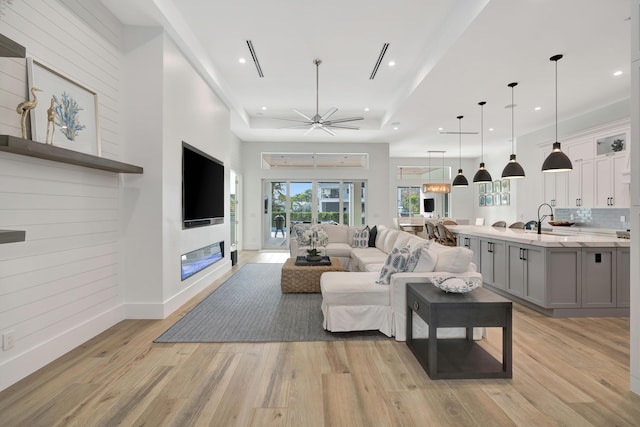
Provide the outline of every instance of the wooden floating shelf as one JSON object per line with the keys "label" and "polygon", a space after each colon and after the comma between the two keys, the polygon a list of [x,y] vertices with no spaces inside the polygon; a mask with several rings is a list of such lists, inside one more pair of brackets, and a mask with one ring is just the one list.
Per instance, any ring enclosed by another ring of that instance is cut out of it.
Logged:
{"label": "wooden floating shelf", "polygon": [[71,150],[55,146],[7,135],[0,135],[0,151],[44,159],[59,162],[112,172],[119,173],[143,174],[143,168],[139,166],[129,164]]}
{"label": "wooden floating shelf", "polygon": [[0,244],[10,243],[17,242],[21,242],[25,241],[26,233],[25,231],[13,230],[0,230]]}

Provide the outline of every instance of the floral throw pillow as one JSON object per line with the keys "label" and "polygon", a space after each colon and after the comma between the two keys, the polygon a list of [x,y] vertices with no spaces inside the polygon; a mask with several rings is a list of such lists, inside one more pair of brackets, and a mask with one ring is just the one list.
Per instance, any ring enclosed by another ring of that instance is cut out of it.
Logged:
{"label": "floral throw pillow", "polygon": [[409,249],[406,246],[400,249],[394,247],[388,255],[384,265],[381,270],[379,277],[376,283],[383,285],[387,285],[390,284],[390,279],[392,275],[398,272],[404,272],[409,258],[411,254]]}
{"label": "floral throw pillow", "polygon": [[361,230],[356,230],[353,240],[352,245],[353,248],[363,248],[368,247],[369,237],[369,230],[368,226]]}

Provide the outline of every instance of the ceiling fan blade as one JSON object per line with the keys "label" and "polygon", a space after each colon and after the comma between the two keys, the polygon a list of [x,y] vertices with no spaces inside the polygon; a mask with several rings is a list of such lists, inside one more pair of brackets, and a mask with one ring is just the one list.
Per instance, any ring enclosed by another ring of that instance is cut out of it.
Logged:
{"label": "ceiling fan blade", "polygon": [[309,125],[305,124],[301,124],[303,125],[296,125],[281,127],[277,129],[305,129],[309,127]]}
{"label": "ceiling fan blade", "polygon": [[336,112],[338,111],[338,108],[333,107],[327,111],[320,119],[321,121],[325,121],[326,120]]}
{"label": "ceiling fan blade", "polygon": [[314,125],[310,127],[303,135],[305,136],[307,135],[317,127]]}
{"label": "ceiling fan blade", "polygon": [[325,125],[327,124],[323,125],[326,127],[344,129],[348,129],[359,130],[360,128],[356,126],[342,125]]}
{"label": "ceiling fan blade", "polygon": [[310,117],[299,111],[295,109],[292,109],[292,111],[309,121],[313,121],[314,120]]}
{"label": "ceiling fan blade", "polygon": [[352,121],[363,120],[365,119],[362,117],[349,117],[351,118],[346,118],[330,120],[325,122],[326,125],[331,125],[335,123],[340,123]]}
{"label": "ceiling fan blade", "polygon": [[293,119],[274,117],[266,117],[264,118],[279,120],[287,121],[305,123],[311,125],[313,122],[309,120],[303,120]]}
{"label": "ceiling fan blade", "polygon": [[319,128],[329,134],[333,136],[335,136],[335,133],[326,127],[324,126],[320,126]]}

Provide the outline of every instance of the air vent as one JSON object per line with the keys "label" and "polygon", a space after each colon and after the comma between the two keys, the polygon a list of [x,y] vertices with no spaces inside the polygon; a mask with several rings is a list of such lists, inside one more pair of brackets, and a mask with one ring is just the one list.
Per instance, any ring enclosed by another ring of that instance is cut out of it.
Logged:
{"label": "air vent", "polygon": [[259,77],[264,77],[264,76],[254,48],[251,40],[247,40],[247,44],[251,55],[255,65],[256,66]]}
{"label": "air vent", "polygon": [[388,48],[389,44],[390,43],[384,43],[384,44],[378,58],[371,74],[369,78],[374,79],[376,75],[380,65]]}

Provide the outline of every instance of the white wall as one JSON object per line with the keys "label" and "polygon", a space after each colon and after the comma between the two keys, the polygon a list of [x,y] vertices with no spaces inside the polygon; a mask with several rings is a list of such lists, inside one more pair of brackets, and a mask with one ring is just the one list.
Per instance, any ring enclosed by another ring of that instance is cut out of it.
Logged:
{"label": "white wall", "polygon": [[[302,142],[294,143],[278,143],[242,142],[242,156],[244,165],[243,186],[243,195],[244,207],[243,218],[244,248],[248,250],[262,249],[262,203],[261,184],[263,179],[285,180],[290,179],[310,180],[327,179],[359,179],[367,181],[367,224],[381,224],[392,225],[391,217],[395,215],[395,207],[389,202],[390,176],[388,144],[384,143],[370,144],[319,144]],[[369,153],[369,169],[343,168],[324,168],[297,170],[280,168],[261,169],[261,152],[311,153],[315,152],[336,153]]]}
{"label": "white wall", "polygon": [[[0,352],[0,390],[4,388],[123,319],[121,278],[119,274],[119,229],[121,183],[117,174],[0,152],[0,229],[26,230],[26,242],[0,245],[0,332],[13,331],[16,347]],[[95,90],[98,94],[98,108],[103,157],[121,160],[120,91],[121,54],[117,48],[99,36],[87,25],[54,0],[14,1],[0,21],[2,34],[27,47],[27,54],[61,71],[69,77]],[[9,73],[0,72],[0,133],[20,136],[19,117],[14,108],[26,97],[24,61],[11,60]]]}

